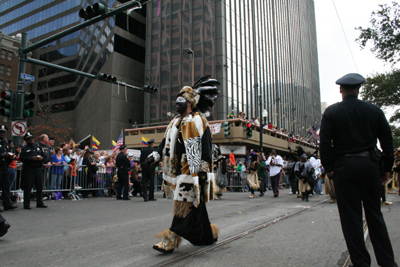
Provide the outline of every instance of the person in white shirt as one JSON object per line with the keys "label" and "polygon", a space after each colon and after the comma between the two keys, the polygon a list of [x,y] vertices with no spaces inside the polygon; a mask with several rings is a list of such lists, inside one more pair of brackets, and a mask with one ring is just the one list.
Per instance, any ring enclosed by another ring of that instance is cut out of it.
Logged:
{"label": "person in white shirt", "polygon": [[281,156],[277,155],[277,154],[276,150],[272,150],[270,155],[266,163],[266,164],[270,166],[270,178],[272,189],[273,189],[274,197],[278,197],[279,195],[279,183],[281,174],[281,170],[283,166],[283,160]]}
{"label": "person in white shirt", "polygon": [[314,174],[313,174],[315,182],[314,185],[314,190],[315,194],[320,195],[322,194],[322,188],[320,175],[321,173],[320,171],[321,163],[320,159],[316,159],[316,155],[312,155],[309,159],[311,164],[314,169]]}

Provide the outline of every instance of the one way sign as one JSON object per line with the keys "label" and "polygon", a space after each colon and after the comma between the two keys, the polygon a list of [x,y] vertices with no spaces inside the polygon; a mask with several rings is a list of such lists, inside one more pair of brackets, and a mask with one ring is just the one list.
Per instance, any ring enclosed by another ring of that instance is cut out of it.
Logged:
{"label": "one way sign", "polygon": [[34,76],[23,73],[21,73],[21,78],[25,80],[29,80],[33,82],[35,77]]}

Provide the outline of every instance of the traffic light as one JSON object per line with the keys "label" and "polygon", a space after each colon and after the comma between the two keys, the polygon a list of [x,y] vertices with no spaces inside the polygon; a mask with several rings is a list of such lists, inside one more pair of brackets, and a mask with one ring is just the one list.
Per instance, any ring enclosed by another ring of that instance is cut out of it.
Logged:
{"label": "traffic light", "polygon": [[23,116],[24,118],[28,118],[34,116],[34,111],[32,110],[35,106],[35,104],[33,100],[35,99],[35,94],[29,92],[25,92],[24,96],[23,111]]}
{"label": "traffic light", "polygon": [[147,85],[144,85],[143,88],[144,91],[147,92],[152,93],[156,93],[158,91],[157,88]]}
{"label": "traffic light", "polygon": [[106,5],[98,3],[96,3],[92,6],[89,6],[84,9],[82,8],[79,12],[79,17],[84,19],[85,21],[93,18],[99,15],[105,14],[108,10],[108,8]]}
{"label": "traffic light", "polygon": [[224,121],[223,126],[224,124],[224,134],[225,138],[228,138],[230,134],[230,123],[228,121]]}
{"label": "traffic light", "polygon": [[105,74],[106,73],[98,73],[97,75],[97,79],[100,80],[109,82],[114,83],[118,82],[117,81],[117,78],[113,76]]}
{"label": "traffic light", "polygon": [[8,91],[2,91],[0,94],[1,98],[0,103],[0,116],[7,117],[11,117],[11,103],[12,93]]}
{"label": "traffic light", "polygon": [[248,122],[246,124],[246,136],[247,138],[251,138],[252,136],[252,131],[251,124],[252,123]]}

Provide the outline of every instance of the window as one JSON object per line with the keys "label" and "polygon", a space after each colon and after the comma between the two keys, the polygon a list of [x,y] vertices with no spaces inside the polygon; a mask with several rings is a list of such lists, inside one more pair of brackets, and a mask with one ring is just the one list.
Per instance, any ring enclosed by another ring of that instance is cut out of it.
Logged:
{"label": "window", "polygon": [[0,65],[0,74],[4,74],[5,65]]}
{"label": "window", "polygon": [[6,55],[6,51],[4,50],[2,50],[1,53],[1,58],[4,59],[5,59]]}
{"label": "window", "polygon": [[6,74],[7,76],[11,76],[11,67],[7,66]]}
{"label": "window", "polygon": [[10,82],[8,81],[6,81],[6,87],[5,88],[6,90],[10,90]]}
{"label": "window", "polygon": [[12,52],[8,52],[8,55],[7,60],[12,61]]}
{"label": "window", "polygon": [[4,86],[4,81],[2,80],[0,80],[0,89],[2,90]]}

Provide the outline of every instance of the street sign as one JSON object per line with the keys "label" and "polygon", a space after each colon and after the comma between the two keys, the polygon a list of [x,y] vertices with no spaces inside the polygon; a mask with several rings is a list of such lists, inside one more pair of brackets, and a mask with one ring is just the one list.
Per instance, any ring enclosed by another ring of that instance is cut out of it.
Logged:
{"label": "street sign", "polygon": [[29,80],[33,82],[35,78],[34,76],[23,73],[21,73],[21,78],[25,80]]}
{"label": "street sign", "polygon": [[12,121],[12,136],[24,136],[26,134],[27,130],[27,122],[24,121],[20,122],[22,121],[15,122],[17,121]]}
{"label": "street sign", "polygon": [[24,80],[23,83],[23,85],[28,85],[32,83],[32,81],[30,80]]}

